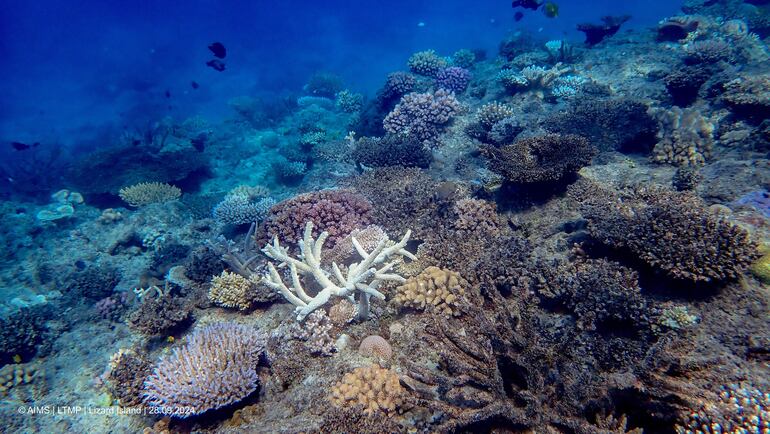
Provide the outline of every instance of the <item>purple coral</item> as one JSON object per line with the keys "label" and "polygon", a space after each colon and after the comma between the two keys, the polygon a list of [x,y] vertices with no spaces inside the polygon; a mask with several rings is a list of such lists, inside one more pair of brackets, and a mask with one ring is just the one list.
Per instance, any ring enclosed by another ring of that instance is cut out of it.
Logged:
{"label": "purple coral", "polygon": [[402,71],[398,71],[389,74],[385,83],[378,95],[379,99],[383,101],[400,98],[402,96],[413,91],[417,81],[413,75]]}
{"label": "purple coral", "polygon": [[412,93],[404,96],[396,107],[383,119],[383,126],[386,131],[392,134],[399,134],[420,142],[429,147],[436,147],[439,143],[438,137],[454,115],[461,111],[461,106],[452,92],[445,89],[439,89],[432,93]]}
{"label": "purple coral", "polygon": [[282,244],[294,245],[302,236],[306,223],[311,220],[314,225],[313,236],[317,236],[324,231],[328,232],[329,236],[326,242],[327,247],[333,247],[339,239],[343,238],[355,229],[365,227],[372,223],[372,206],[364,197],[347,190],[323,190],[299,195],[279,203],[271,209],[270,214],[265,222],[265,231],[270,238],[277,237]]}
{"label": "purple coral", "polygon": [[441,70],[437,73],[435,84],[437,88],[444,89],[458,93],[464,92],[467,88],[471,79],[471,74],[466,68],[454,67],[448,67]]}
{"label": "purple coral", "polygon": [[260,383],[256,367],[267,343],[265,334],[252,327],[233,323],[219,323],[205,327],[193,333],[184,347],[175,349],[172,355],[161,359],[145,382],[144,400],[149,405],[156,408],[163,414],[184,418],[201,414],[209,410],[220,408],[239,401],[255,391]]}

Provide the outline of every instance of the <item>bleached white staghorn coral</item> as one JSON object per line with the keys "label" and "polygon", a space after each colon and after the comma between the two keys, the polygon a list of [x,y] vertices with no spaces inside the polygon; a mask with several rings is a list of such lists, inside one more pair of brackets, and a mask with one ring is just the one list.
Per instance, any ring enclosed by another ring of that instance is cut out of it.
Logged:
{"label": "bleached white staghorn coral", "polygon": [[[345,275],[336,263],[332,263],[332,274],[321,268],[323,245],[328,236],[328,232],[323,232],[314,240],[312,236],[313,222],[307,222],[303,238],[299,243],[301,252],[298,258],[290,256],[287,249],[281,246],[276,236],[271,244],[266,245],[262,250],[268,257],[279,263],[279,267],[289,267],[292,282],[291,287],[287,287],[274,265],[270,262],[268,275],[264,279],[264,283],[277,290],[290,302],[296,306],[297,320],[301,321],[310,313],[327,303],[331,296],[345,297],[356,303],[355,294],[358,293],[358,319],[369,319],[369,300],[371,296],[381,299],[386,297],[377,289],[383,281],[406,282],[402,276],[390,272],[397,261],[385,262],[391,258],[404,256],[413,260],[415,256],[404,249],[411,235],[411,231],[407,231],[403,238],[397,243],[390,245],[388,239],[381,240],[372,252],[367,252],[356,239],[352,237],[353,245],[362,260],[349,266]],[[308,296],[300,281],[300,275],[311,275],[322,289],[313,297]],[[336,283],[330,278],[336,279]]]}

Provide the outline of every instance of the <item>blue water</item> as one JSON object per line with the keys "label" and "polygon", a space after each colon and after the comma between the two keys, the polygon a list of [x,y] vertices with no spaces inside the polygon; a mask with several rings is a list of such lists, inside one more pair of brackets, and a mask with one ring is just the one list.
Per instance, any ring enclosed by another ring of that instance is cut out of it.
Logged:
{"label": "blue water", "polygon": [[[351,89],[373,94],[389,71],[403,69],[410,53],[429,48],[441,53],[451,53],[460,48],[483,48],[493,56],[500,39],[515,31],[531,31],[545,39],[583,40],[574,25],[606,15],[632,14],[633,18],[626,28],[642,28],[655,25],[660,18],[676,14],[681,2],[655,2],[629,1],[559,2],[560,16],[553,20],[530,10],[519,24],[513,21],[514,12],[508,1],[404,1],[366,2],[354,1],[308,2],[292,0],[278,3],[263,1],[194,1],[181,3],[144,1],[130,2],[4,2],[0,19],[0,54],[4,67],[0,69],[0,141],[53,142],[69,145],[100,140],[112,130],[170,115],[181,119],[195,113],[219,119],[229,114],[226,101],[238,95],[277,95],[299,91],[310,75],[321,69],[340,75]],[[210,54],[206,47],[212,41],[222,41],[228,49],[227,70],[221,74],[205,66]],[[195,92],[189,84],[193,80],[202,86]],[[168,89],[172,98],[163,96]]]}

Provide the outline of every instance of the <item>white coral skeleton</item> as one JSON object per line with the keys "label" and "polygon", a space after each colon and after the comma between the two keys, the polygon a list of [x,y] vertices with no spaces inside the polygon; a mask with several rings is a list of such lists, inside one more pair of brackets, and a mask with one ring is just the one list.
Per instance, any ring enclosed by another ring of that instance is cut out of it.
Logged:
{"label": "white coral skeleton", "polygon": [[[393,281],[402,283],[406,281],[402,276],[391,272],[397,261],[401,256],[416,260],[415,256],[404,249],[409,240],[411,233],[409,229],[399,242],[391,245],[388,239],[381,240],[372,252],[367,252],[355,238],[351,236],[353,245],[362,260],[349,266],[345,275],[336,263],[332,263],[332,274],[321,268],[323,245],[329,234],[323,231],[316,240],[312,236],[313,223],[309,221],[306,225],[303,238],[299,243],[301,254],[296,258],[290,256],[287,249],[281,246],[276,236],[271,244],[266,245],[262,250],[264,254],[278,263],[278,267],[289,267],[291,279],[291,287],[287,287],[273,263],[268,264],[269,270],[263,280],[265,284],[281,293],[288,301],[296,306],[297,320],[301,321],[312,312],[327,303],[332,295],[347,298],[356,304],[355,296],[358,292],[358,317],[362,320],[369,319],[369,301],[372,296],[382,300],[386,296],[377,290],[383,281]],[[314,297],[308,296],[300,281],[300,276],[310,275],[322,288]]]}

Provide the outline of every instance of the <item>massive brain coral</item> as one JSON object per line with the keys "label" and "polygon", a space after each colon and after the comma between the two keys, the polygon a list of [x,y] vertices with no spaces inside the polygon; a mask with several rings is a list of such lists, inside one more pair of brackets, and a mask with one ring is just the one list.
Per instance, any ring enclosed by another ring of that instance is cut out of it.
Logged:
{"label": "massive brain coral", "polygon": [[532,183],[552,181],[558,181],[566,176],[574,174],[581,168],[589,163],[596,152],[595,148],[583,137],[569,134],[547,134],[521,139],[512,144],[501,147],[485,146],[481,147],[481,152],[487,161],[490,169],[510,182],[519,183]]}
{"label": "massive brain coral", "polygon": [[452,92],[443,89],[439,89],[433,93],[412,93],[405,95],[391,112],[383,119],[383,127],[388,133],[403,135],[433,148],[439,144],[438,138],[447,124],[452,120],[453,116],[460,112],[462,108]]}
{"label": "massive brain coral", "polygon": [[339,239],[343,238],[349,234],[355,229],[363,228],[372,223],[372,206],[364,197],[348,190],[323,190],[317,192],[305,193],[279,203],[272,208],[269,215],[264,224],[266,232],[270,239],[277,237],[282,244],[294,245],[301,239],[307,222],[313,221],[313,236],[317,237],[320,233],[326,231],[329,235],[325,245],[332,248]]}
{"label": "massive brain coral", "polygon": [[589,181],[582,181],[571,187],[569,195],[579,201],[581,211],[589,223],[589,233],[610,246],[626,248],[652,267],[661,270],[673,278],[698,282],[720,281],[737,278],[759,255],[756,244],[751,240],[747,231],[733,224],[707,208],[701,199],[690,192],[675,192],[656,187],[638,188],[623,192],[603,187]]}
{"label": "massive brain coral", "polygon": [[240,401],[256,390],[259,384],[259,378],[256,368],[266,344],[266,335],[254,328],[233,323],[219,323],[204,327],[190,336],[185,346],[175,349],[172,355],[162,358],[145,382],[145,402],[158,410],[163,414],[184,418],[196,415]]}

